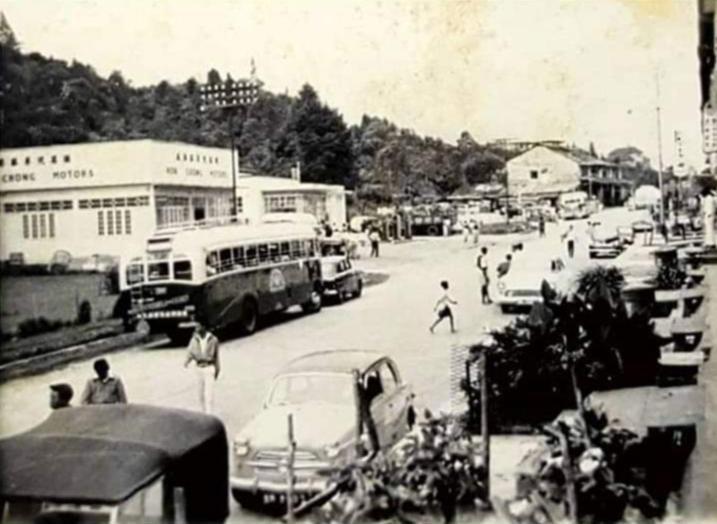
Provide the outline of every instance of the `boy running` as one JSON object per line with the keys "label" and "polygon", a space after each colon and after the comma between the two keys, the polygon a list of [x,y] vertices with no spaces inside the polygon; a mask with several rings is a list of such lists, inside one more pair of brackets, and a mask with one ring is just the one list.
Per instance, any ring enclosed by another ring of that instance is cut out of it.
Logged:
{"label": "boy running", "polygon": [[437,312],[438,316],[430,328],[430,332],[433,333],[435,328],[444,318],[448,318],[450,322],[451,332],[455,333],[454,321],[450,305],[457,305],[457,301],[453,300],[449,293],[448,294],[449,285],[447,281],[442,281],[440,285],[443,290],[443,295],[439,298],[433,310]]}

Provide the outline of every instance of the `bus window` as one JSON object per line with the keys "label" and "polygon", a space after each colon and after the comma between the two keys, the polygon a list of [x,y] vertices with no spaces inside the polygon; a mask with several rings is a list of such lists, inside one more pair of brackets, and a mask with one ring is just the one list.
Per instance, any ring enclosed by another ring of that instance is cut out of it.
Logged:
{"label": "bus window", "polygon": [[191,262],[187,260],[183,261],[178,261],[174,262],[174,278],[177,280],[192,280]]}
{"label": "bus window", "polygon": [[217,273],[218,261],[218,256],[216,250],[208,254],[206,261],[206,269],[208,277]]}
{"label": "bus window", "polygon": [[269,252],[267,244],[259,244],[258,246],[259,260],[260,263],[264,263],[268,261],[268,256]]}
{"label": "bus window", "polygon": [[142,283],[143,279],[143,264],[132,264],[127,267],[126,273],[127,281],[127,285],[133,285]]}
{"label": "bus window", "polygon": [[241,268],[245,266],[244,253],[244,247],[236,247],[232,249],[232,259],[233,257],[234,268]]}
{"label": "bus window", "polygon": [[166,262],[159,262],[157,263],[152,263],[148,265],[148,281],[164,280],[169,278],[169,264]]}
{"label": "bus window", "polygon": [[231,269],[233,264],[232,259],[231,249],[227,248],[220,251],[220,260],[219,271],[222,272],[227,271]]}
{"label": "bus window", "polygon": [[279,248],[279,244],[275,243],[271,243],[273,244],[269,244],[269,256],[272,262],[279,262],[280,260]]}
{"label": "bus window", "polygon": [[296,240],[292,240],[290,244],[290,250],[291,250],[290,254],[292,259],[297,259],[301,257],[301,242]]}
{"label": "bus window", "polygon": [[280,256],[282,261],[287,261],[291,259],[290,250],[290,246],[289,242],[282,242],[280,245]]}
{"label": "bus window", "polygon": [[312,241],[310,240],[304,240],[303,243],[304,244],[303,255],[309,257],[314,256],[314,246]]}
{"label": "bus window", "polygon": [[257,247],[253,245],[251,246],[247,246],[245,250],[245,255],[246,265],[250,267],[252,266],[256,266],[258,262],[257,251]]}

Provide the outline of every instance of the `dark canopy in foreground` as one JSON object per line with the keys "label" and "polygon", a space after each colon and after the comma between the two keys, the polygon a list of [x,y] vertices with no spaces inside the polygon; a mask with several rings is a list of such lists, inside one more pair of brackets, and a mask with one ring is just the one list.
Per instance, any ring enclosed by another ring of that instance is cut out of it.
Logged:
{"label": "dark canopy in foreground", "polygon": [[26,499],[64,502],[118,504],[165,473],[175,486],[184,486],[188,513],[200,506],[213,506],[212,513],[228,513],[228,453],[225,429],[220,420],[210,416],[181,410],[131,404],[75,407],[57,410],[45,421],[29,431],[0,441],[0,500]]}

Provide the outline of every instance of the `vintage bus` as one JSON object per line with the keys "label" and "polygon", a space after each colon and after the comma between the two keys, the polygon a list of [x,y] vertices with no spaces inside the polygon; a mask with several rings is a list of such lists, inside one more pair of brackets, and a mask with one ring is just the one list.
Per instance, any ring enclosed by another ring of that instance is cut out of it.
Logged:
{"label": "vintage bus", "polygon": [[144,253],[121,260],[121,286],[129,295],[128,316],[132,322],[146,321],[153,332],[166,333],[174,343],[184,343],[191,334],[191,322],[195,316],[201,316],[214,329],[236,327],[246,334],[253,333],[261,316],[299,304],[306,313],[321,310],[321,274],[319,241],[315,230],[309,225],[285,223],[250,225],[230,224],[220,226],[202,227],[159,233],[147,239]]}

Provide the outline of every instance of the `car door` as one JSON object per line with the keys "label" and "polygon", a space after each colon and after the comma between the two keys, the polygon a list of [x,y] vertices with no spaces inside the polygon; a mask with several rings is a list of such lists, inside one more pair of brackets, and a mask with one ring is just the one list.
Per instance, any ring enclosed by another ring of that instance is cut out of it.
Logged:
{"label": "car door", "polygon": [[358,279],[356,270],[352,266],[350,260],[346,259],[345,262],[346,274],[347,274],[346,278],[345,289],[348,293],[353,294],[357,291],[358,287]]}
{"label": "car door", "polygon": [[392,432],[388,429],[387,406],[387,398],[384,393],[378,365],[374,365],[365,372],[363,379],[363,387],[369,401],[371,415],[375,425],[380,445],[383,448],[392,441]]}
{"label": "car door", "polygon": [[409,388],[402,382],[400,376],[394,363],[388,359],[384,359],[379,366],[379,374],[381,379],[383,390],[384,414],[386,421],[386,432],[391,443],[394,443],[403,437],[408,430],[407,420],[408,416],[408,412],[411,401]]}

